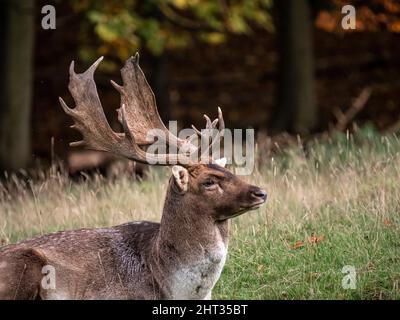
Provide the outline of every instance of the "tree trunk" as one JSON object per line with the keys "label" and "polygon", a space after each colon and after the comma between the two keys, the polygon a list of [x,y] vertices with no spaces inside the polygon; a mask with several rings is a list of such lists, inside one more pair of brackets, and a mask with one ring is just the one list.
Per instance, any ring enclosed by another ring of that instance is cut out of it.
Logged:
{"label": "tree trunk", "polygon": [[279,36],[280,56],[280,72],[278,100],[278,104],[273,117],[271,125],[274,131],[287,131],[304,135],[309,134],[316,124],[317,114],[317,108],[314,96],[314,70],[313,39],[312,35],[313,23],[312,15],[309,0],[280,0],[276,2],[278,13],[278,19],[277,28]]}
{"label": "tree trunk", "polygon": [[34,33],[34,0],[13,1],[11,0],[0,0],[0,22],[2,33],[1,41],[2,41],[0,57],[0,166],[1,173],[5,170],[17,170],[28,165],[30,158],[30,113],[32,98],[33,53]]}

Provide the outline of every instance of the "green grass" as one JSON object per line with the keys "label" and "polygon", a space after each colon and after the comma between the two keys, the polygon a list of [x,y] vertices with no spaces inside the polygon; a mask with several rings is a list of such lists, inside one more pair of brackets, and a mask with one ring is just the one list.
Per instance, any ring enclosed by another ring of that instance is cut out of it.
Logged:
{"label": "green grass", "polygon": [[[287,149],[274,158],[259,155],[259,166],[252,176],[245,179],[266,188],[269,194],[267,204],[257,211],[250,212],[232,221],[228,259],[221,277],[214,291],[213,298],[220,299],[400,299],[400,140],[394,136],[388,137],[380,136],[370,128],[366,128],[351,136],[337,135],[331,141],[310,144],[305,150],[295,147]],[[139,182],[123,176],[115,181],[108,181],[100,177],[78,184],[71,182],[66,175],[54,172],[44,173],[41,181],[30,183],[11,177],[7,187],[10,191],[0,187],[0,239],[5,243],[15,242],[35,235],[57,230],[112,225],[134,220],[159,220],[169,172],[164,169],[154,169],[145,181]],[[356,289],[342,289],[342,268],[347,265],[354,266],[356,271]],[[324,238],[316,243],[308,242],[311,236]],[[296,249],[292,245],[301,240],[304,245]]]}

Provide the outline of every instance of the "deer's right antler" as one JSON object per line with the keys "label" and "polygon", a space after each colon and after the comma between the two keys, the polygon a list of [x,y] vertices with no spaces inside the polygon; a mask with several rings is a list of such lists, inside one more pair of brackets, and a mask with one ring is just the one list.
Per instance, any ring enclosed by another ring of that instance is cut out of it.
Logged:
{"label": "deer's right antler", "polygon": [[[93,76],[103,57],[99,58],[85,73],[77,74],[74,70],[74,61],[70,67],[70,80],[68,88],[77,106],[73,109],[69,108],[61,97],[60,99],[61,105],[66,113],[73,118],[75,123],[72,127],[80,131],[83,137],[82,141],[70,143],[74,146],[83,146],[89,149],[109,152],[144,163],[149,163],[162,165],[179,164],[187,166],[199,162],[193,160],[192,154],[199,151],[199,147],[186,140],[179,139],[164,126],[159,116],[154,95],[139,65],[139,54],[128,59],[121,71],[123,86],[111,82],[121,95],[121,106],[118,110],[118,118],[123,127],[124,133],[117,133],[112,130],[107,121],[99,98]],[[168,145],[184,150],[188,150],[189,154],[180,153],[172,154],[152,154],[145,151],[141,148],[154,142],[146,140],[149,129],[158,129],[162,131]],[[212,122],[206,115],[207,124],[206,129],[216,129],[216,125],[219,124],[217,132],[212,138],[210,145],[203,153],[208,152],[213,144],[219,143],[224,126],[224,122],[220,108],[218,118]],[[201,137],[201,132],[194,128]]]}

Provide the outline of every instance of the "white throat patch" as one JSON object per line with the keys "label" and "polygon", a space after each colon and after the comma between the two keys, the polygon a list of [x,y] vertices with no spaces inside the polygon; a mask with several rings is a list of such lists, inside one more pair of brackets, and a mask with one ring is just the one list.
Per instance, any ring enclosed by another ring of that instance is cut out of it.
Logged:
{"label": "white throat patch", "polygon": [[221,239],[212,250],[207,251],[198,261],[195,261],[189,265],[180,265],[170,279],[170,287],[172,299],[181,299],[185,300],[192,299],[210,299],[212,290],[219,278],[226,260],[227,252],[227,247]]}

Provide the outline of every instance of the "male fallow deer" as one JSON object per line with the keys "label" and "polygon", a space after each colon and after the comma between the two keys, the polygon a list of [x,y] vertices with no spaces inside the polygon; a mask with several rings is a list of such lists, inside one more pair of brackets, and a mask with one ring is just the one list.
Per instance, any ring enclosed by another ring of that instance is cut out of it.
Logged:
{"label": "male fallow deer", "polygon": [[[124,86],[111,82],[121,95],[121,106],[118,116],[125,132],[116,134],[110,127],[103,112],[93,77],[94,72],[101,60],[96,61],[84,74],[76,74],[71,63],[69,89],[76,104],[75,109],[70,109],[60,97],[60,102],[65,112],[74,119],[74,127],[83,134],[83,141],[70,145],[83,145],[90,149],[110,152],[143,163],[155,162],[166,165],[174,162],[178,164],[173,166],[160,223],[150,222],[132,222],[113,227],[56,232],[0,248],[0,299],[210,299],[212,290],[221,273],[227,253],[228,239],[228,219],[257,208],[266,201],[266,192],[241,180],[225,169],[223,160],[218,160],[208,165],[188,159],[187,153],[150,154],[144,149],[149,143],[146,139],[147,130],[157,127],[168,135],[168,146],[183,147],[193,152],[199,149],[188,140],[182,140],[171,134],[163,124],[159,117],[153,93],[138,64],[138,54],[128,60],[121,72]],[[50,266],[55,274],[55,286],[50,288],[43,286],[43,269]],[[207,117],[207,128],[213,128],[220,132],[225,128],[221,110],[217,119],[213,122]],[[210,144],[217,143],[221,135],[216,134]]]}

